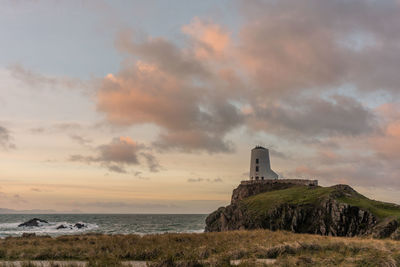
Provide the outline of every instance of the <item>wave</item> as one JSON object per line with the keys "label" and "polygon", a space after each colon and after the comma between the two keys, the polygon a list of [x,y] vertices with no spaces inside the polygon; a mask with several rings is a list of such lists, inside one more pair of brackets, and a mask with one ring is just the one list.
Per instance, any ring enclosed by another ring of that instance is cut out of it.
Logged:
{"label": "wave", "polygon": [[[66,222],[65,220],[61,222],[50,222],[47,224],[42,224],[38,227],[19,227],[17,226],[24,222],[8,223],[0,223],[0,237],[15,236],[19,236],[25,233],[34,233],[38,235],[50,235],[52,236],[57,235],[74,234],[86,232],[96,230],[99,226],[93,223],[79,222],[81,224],[85,225],[85,227],[81,228],[74,227],[75,223]],[[66,226],[65,228],[57,229],[60,225]]]}

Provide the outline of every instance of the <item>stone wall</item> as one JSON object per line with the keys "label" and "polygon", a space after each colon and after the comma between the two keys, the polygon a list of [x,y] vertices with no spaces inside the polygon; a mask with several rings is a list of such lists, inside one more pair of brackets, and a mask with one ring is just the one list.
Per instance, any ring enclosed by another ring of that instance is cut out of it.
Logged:
{"label": "stone wall", "polygon": [[314,186],[318,186],[318,180],[314,180],[298,179],[277,179],[275,180],[271,179],[268,179],[264,180],[247,180],[241,181],[242,186],[243,185],[256,184],[272,184],[279,183],[290,184],[301,185]]}

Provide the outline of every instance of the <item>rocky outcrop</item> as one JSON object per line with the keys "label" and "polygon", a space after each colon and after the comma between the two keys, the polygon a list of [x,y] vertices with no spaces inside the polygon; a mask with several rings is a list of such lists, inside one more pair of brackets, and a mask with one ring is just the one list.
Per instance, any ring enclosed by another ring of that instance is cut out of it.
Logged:
{"label": "rocky outcrop", "polygon": [[73,228],[81,229],[86,227],[87,226],[83,223],[76,223],[73,225],[66,225],[62,224],[60,225],[56,228],[57,230],[68,229],[75,229]]}
{"label": "rocky outcrop", "polygon": [[220,208],[216,211],[208,216],[206,220],[206,232],[246,229],[256,229],[260,228],[274,230],[286,230],[298,233],[308,233],[335,236],[353,236],[366,234],[370,233],[377,220],[375,216],[368,212],[347,204],[339,203],[332,199],[328,199],[317,206],[311,205],[294,205],[284,204],[276,207],[263,216],[253,217],[245,208],[235,204]]}
{"label": "rocky outcrop", "polygon": [[38,227],[42,225],[43,224],[48,224],[48,222],[44,220],[38,218],[34,218],[30,220],[19,225],[17,226],[20,227]]}
{"label": "rocky outcrop", "polygon": [[376,238],[387,238],[392,236],[392,234],[394,239],[396,236],[395,232],[397,231],[399,227],[399,223],[396,219],[392,218],[387,218],[375,226],[372,233],[372,236]]}
{"label": "rocky outcrop", "polygon": [[381,221],[372,213],[354,205],[343,203],[339,200],[344,197],[350,198],[358,193],[350,187],[346,185],[339,185],[332,187],[328,194],[314,203],[295,204],[285,203],[274,205],[270,209],[264,210],[258,210],[250,209],[242,200],[257,194],[288,188],[294,185],[286,184],[270,184],[258,186],[254,185],[240,186],[233,191],[232,200],[231,204],[226,207],[222,207],[209,215],[206,219],[206,232],[223,231],[245,229],[256,229],[285,230],[300,233],[305,233],[335,236],[350,236],[371,235],[377,238],[387,238],[385,237],[399,238],[400,234],[399,222],[393,218],[388,218]]}
{"label": "rocky outcrop", "polygon": [[86,227],[85,226],[85,224],[81,223],[77,223],[73,226],[79,229]]}

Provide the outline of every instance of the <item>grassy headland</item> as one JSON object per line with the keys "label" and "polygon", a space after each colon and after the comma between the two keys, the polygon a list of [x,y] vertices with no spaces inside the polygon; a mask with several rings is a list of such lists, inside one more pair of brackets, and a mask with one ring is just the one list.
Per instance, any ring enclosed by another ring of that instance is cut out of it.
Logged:
{"label": "grassy headland", "polygon": [[51,261],[60,260],[72,260],[88,261],[90,266],[120,266],[117,262],[131,260],[149,261],[155,266],[229,266],[230,260],[245,259],[249,260],[241,266],[253,266],[256,259],[276,259],[274,266],[394,266],[400,266],[400,241],[359,238],[344,238],[292,233],[281,231],[272,232],[268,230],[255,230],[253,231],[234,231],[214,233],[190,234],[165,234],[140,236],[136,235],[95,235],[63,236],[55,238],[47,237],[12,237],[0,240],[0,260],[47,260]]}
{"label": "grassy headland", "polygon": [[379,219],[383,219],[389,217],[394,217],[400,219],[400,206],[398,205],[372,200],[354,191],[351,191],[347,194],[343,194],[342,190],[334,186],[330,187],[320,187],[296,186],[287,189],[271,191],[255,195],[245,199],[242,202],[246,207],[250,211],[254,214],[263,215],[259,213],[267,213],[269,210],[282,204],[304,205],[309,204],[313,205],[328,197],[337,199],[336,201],[359,207],[372,213]]}

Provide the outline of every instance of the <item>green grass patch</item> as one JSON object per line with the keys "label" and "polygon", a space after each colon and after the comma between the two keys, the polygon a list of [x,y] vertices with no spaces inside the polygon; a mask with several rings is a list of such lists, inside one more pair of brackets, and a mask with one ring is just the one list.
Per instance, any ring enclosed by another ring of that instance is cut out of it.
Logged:
{"label": "green grass patch", "polygon": [[369,199],[366,197],[359,194],[349,197],[339,197],[337,200],[343,203],[349,204],[350,205],[359,207],[364,210],[367,210],[376,216],[377,218],[382,219],[389,217],[394,217],[400,220],[400,206],[391,203],[387,203]]}
{"label": "green grass patch", "polygon": [[330,187],[317,187],[301,186],[297,186],[286,189],[267,192],[256,195],[243,200],[242,203],[246,206],[247,210],[253,213],[264,213],[277,206],[284,204],[302,205],[309,204],[314,204],[324,198],[329,196],[335,189]]}

